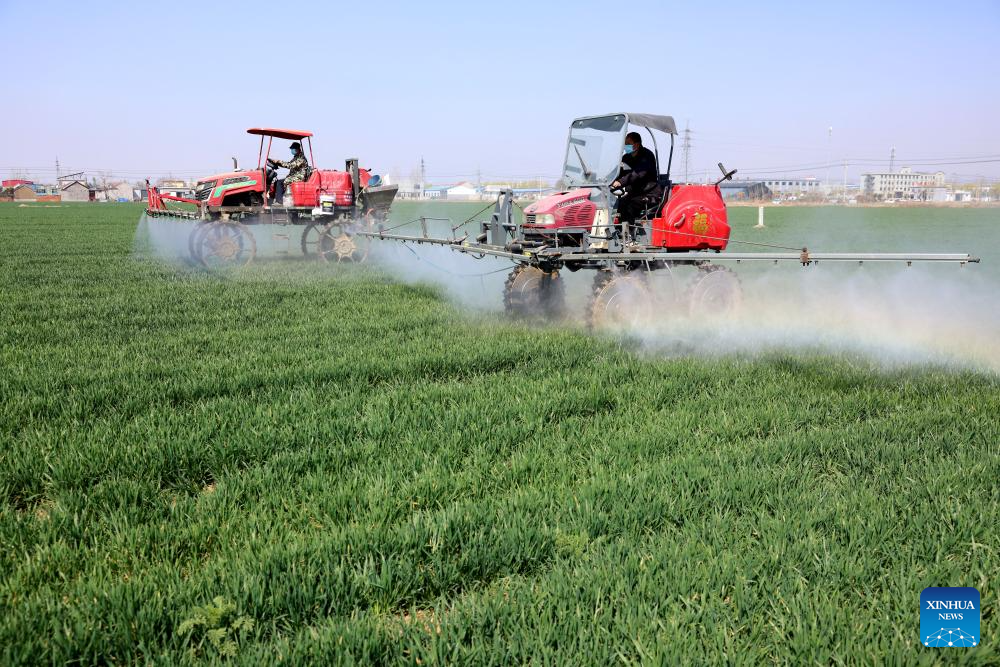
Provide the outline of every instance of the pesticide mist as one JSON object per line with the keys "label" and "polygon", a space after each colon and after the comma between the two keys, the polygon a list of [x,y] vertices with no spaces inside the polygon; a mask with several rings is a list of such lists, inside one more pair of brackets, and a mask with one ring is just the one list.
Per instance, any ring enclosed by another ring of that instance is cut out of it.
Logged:
{"label": "pesticide mist", "polygon": [[[751,359],[775,353],[847,355],[889,368],[904,365],[941,365],[1000,373],[1000,251],[1000,216],[992,209],[768,209],[768,229],[752,232],[757,210],[732,208],[733,237],[809,246],[820,252],[969,252],[982,258],[982,264],[957,265],[854,263],[823,262],[812,266],[719,262],[736,272],[742,288],[742,305],[732,313],[691,313],[685,297],[695,271],[686,268],[651,273],[643,299],[654,298],[616,327],[594,333],[626,337],[640,352],[661,356],[730,356]],[[452,300],[473,312],[503,312],[503,284],[512,265],[504,260],[489,258],[479,260],[441,247],[381,241],[370,255],[397,280],[434,284]],[[543,323],[548,326],[585,326],[595,271],[563,272],[567,305],[565,317]],[[731,250],[747,251],[734,242]]]}
{"label": "pesticide mist", "polygon": [[[742,304],[731,313],[692,313],[686,297],[695,272],[688,268],[653,272],[647,279],[641,310],[613,327],[603,327],[593,333],[623,338],[640,353],[668,357],[699,356],[753,359],[772,354],[830,354],[854,357],[887,368],[903,365],[941,365],[1000,373],[1000,256],[1000,220],[992,209],[769,209],[767,230],[751,231],[757,209],[731,208],[732,238],[809,245],[814,251],[917,252],[970,252],[983,258],[981,264],[966,265],[820,263],[816,265],[717,262],[735,271],[742,290]],[[372,240],[366,262],[358,267],[376,276],[413,284],[428,284],[472,315],[503,313],[503,285],[513,265],[505,259],[472,257],[439,246]],[[190,262],[189,239],[193,224],[141,219],[136,232],[136,251],[162,260]],[[530,322],[526,325],[586,327],[596,271],[583,270],[573,273],[564,269],[560,275],[567,296],[564,315]],[[297,246],[303,227],[289,226],[280,231],[289,239],[268,246],[275,234],[268,226],[253,226],[258,241],[256,266],[277,259],[303,259],[296,248],[287,250],[280,244]],[[394,207],[392,224],[424,216],[446,217],[458,222],[480,209],[481,205],[399,203]],[[452,225],[441,221],[431,226],[430,235],[451,237]],[[329,265],[301,263],[318,277],[329,277]],[[420,235],[420,225],[404,226],[395,233]],[[474,222],[454,234],[477,231]],[[748,251],[734,242],[729,250]]]}

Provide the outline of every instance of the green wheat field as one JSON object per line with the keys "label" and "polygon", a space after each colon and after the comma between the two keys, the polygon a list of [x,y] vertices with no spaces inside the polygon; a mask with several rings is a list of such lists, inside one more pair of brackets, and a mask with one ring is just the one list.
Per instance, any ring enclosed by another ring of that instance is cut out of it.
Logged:
{"label": "green wheat field", "polygon": [[[529,326],[492,311],[469,313],[434,285],[404,282],[371,263],[356,267],[265,257],[242,271],[211,273],[134,252],[140,206],[96,204],[43,208],[6,204],[0,215],[0,664],[25,664],[828,664],[999,663],[996,585],[1000,584],[1000,380],[993,370],[914,363],[884,368],[855,355],[775,350],[755,357],[635,354],[630,338],[592,335],[580,326]],[[771,210],[766,240],[822,236],[828,250],[890,250],[904,226],[919,238],[900,250],[973,251],[985,264],[950,271],[977,271],[1000,285],[997,210]],[[919,642],[919,595],[926,586],[976,586],[982,594],[982,642],[976,649],[926,649]],[[756,208],[731,210],[743,228],[756,222]],[[445,215],[460,220],[482,206],[454,206]],[[402,203],[394,214],[400,221],[421,213]]]}

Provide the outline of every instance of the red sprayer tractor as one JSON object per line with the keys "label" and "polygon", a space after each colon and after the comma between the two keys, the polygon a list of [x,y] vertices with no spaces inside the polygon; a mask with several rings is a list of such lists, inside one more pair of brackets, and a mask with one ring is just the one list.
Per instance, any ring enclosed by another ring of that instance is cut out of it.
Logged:
{"label": "red sprayer tractor", "polygon": [[[719,164],[723,176],[714,184],[673,183],[670,174],[676,129],[673,117],[647,114],[617,113],[576,119],[571,123],[561,181],[566,188],[523,209],[523,222],[515,222],[513,192],[501,191],[490,220],[481,223],[481,232],[476,237],[438,238],[427,236],[407,236],[391,233],[394,228],[361,233],[375,238],[441,245],[479,258],[489,256],[507,259],[516,264],[506,280],[504,298],[506,310],[513,315],[554,315],[564,307],[564,287],[560,272],[588,269],[596,271],[587,312],[588,323],[597,326],[644,318],[662,307],[680,309],[696,316],[725,313],[738,307],[743,296],[737,275],[722,263],[798,261],[803,267],[825,262],[951,262],[963,264],[980,260],[967,254],[815,253],[806,248],[792,248],[730,239],[730,228],[719,184],[736,174]],[[616,205],[626,192],[616,187],[626,136],[630,130],[647,133],[655,156],[662,197],[652,201],[632,224],[623,224]],[[762,252],[723,252],[731,242],[768,248]],[[656,133],[670,137],[666,166],[661,160]],[[655,272],[668,277],[669,286],[653,289],[648,277]]]}
{"label": "red sprayer tractor", "polygon": [[[188,248],[193,258],[207,266],[247,264],[256,256],[257,243],[249,227],[255,225],[301,226],[299,243],[302,253],[330,261],[363,261],[367,255],[368,239],[358,234],[385,220],[398,188],[393,185],[382,185],[379,177],[360,167],[357,159],[347,159],[344,171],[317,169],[313,158],[310,132],[275,128],[250,128],[247,133],[261,136],[257,167],[249,170],[236,169],[201,179],[197,182],[194,199],[162,194],[150,185],[147,212],[148,217],[197,222],[188,239]],[[281,202],[274,200],[276,171],[270,164],[271,148],[275,138],[304,142],[309,166],[305,181],[289,184]],[[291,234],[277,232],[272,238],[290,243]],[[184,204],[185,208],[168,208],[168,201]]]}

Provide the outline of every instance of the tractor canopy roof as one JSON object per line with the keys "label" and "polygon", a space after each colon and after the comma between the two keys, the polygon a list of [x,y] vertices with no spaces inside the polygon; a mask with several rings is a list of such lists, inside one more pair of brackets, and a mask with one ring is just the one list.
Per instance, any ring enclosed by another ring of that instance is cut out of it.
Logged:
{"label": "tractor canopy roof", "polygon": [[563,183],[571,188],[606,185],[613,181],[621,168],[623,145],[630,125],[650,129],[654,152],[658,154],[652,130],[657,130],[671,135],[671,143],[676,132],[675,120],[669,116],[634,113],[619,113],[577,118],[571,123],[562,177]]}
{"label": "tractor canopy roof", "polygon": [[673,117],[669,116],[630,112],[619,112],[593,116],[582,117],[574,120],[571,126],[578,127],[585,125],[596,127],[596,123],[586,121],[600,121],[606,119],[609,123],[618,125],[624,117],[625,122],[629,124],[661,131],[673,135],[677,134],[676,126]]}
{"label": "tractor canopy roof", "polygon": [[251,128],[246,131],[250,134],[274,137],[282,139],[297,140],[312,136],[312,132],[298,130],[274,128]]}

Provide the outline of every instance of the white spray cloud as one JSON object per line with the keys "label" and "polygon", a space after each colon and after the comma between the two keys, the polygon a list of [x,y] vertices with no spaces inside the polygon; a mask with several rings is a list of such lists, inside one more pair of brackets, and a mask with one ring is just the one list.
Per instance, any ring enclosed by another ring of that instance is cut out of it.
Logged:
{"label": "white spray cloud", "polygon": [[[809,267],[747,263],[739,265],[719,262],[736,270],[742,284],[743,304],[737,311],[726,315],[692,316],[683,297],[695,271],[691,269],[676,269],[671,286],[668,272],[653,272],[648,283],[654,295],[678,294],[678,301],[656,304],[652,316],[615,330],[636,342],[639,351],[658,356],[733,356],[750,359],[775,352],[859,355],[884,366],[940,364],[1000,374],[1000,291],[996,272],[983,265],[862,265],[827,262]],[[433,285],[454,302],[473,312],[502,312],[504,282],[513,265],[507,260],[488,257],[481,259],[440,246],[409,244],[386,240],[372,240],[368,262],[398,281]],[[194,224],[144,218],[136,231],[136,251],[172,261],[189,261],[188,240]],[[584,327],[595,271],[570,272],[564,269],[561,274],[567,291],[567,315],[554,324]],[[451,229],[446,223],[430,224],[431,236],[451,236]],[[396,232],[419,236],[419,225],[411,225]],[[465,229],[473,236],[479,231],[472,223]],[[299,227],[292,227],[291,235],[300,233]]]}

